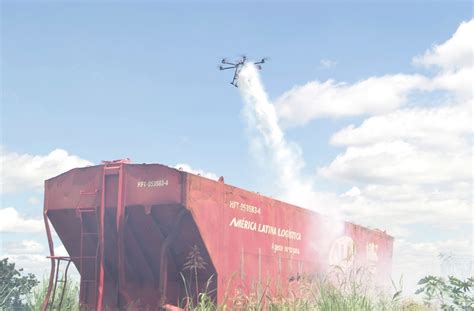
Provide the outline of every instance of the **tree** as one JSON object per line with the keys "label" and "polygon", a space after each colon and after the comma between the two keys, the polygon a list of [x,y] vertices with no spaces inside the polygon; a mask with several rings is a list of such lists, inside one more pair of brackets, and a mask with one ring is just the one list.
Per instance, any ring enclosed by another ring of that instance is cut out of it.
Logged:
{"label": "tree", "polygon": [[0,309],[6,309],[10,307],[17,308],[25,306],[25,299],[27,294],[39,283],[35,276],[30,273],[22,276],[23,268],[17,269],[15,267],[15,263],[9,263],[7,258],[0,259]]}

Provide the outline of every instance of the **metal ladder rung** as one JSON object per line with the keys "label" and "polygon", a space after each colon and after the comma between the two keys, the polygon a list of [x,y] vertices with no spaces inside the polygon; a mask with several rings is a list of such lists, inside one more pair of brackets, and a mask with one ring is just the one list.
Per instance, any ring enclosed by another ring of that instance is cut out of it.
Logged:
{"label": "metal ladder rung", "polygon": [[74,259],[80,259],[78,260],[85,259],[95,259],[98,257],[94,256],[80,256],[78,257],[71,257]]}
{"label": "metal ladder rung", "polygon": [[96,212],[96,208],[77,208],[77,212],[78,211],[81,213],[92,213]]}

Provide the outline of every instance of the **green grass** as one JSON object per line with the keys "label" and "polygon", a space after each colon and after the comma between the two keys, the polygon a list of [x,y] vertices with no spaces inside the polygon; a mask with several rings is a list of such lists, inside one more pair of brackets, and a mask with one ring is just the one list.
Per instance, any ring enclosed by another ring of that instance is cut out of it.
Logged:
{"label": "green grass", "polygon": [[[259,310],[280,311],[392,311],[422,311],[433,310],[409,299],[403,298],[401,290],[394,285],[390,293],[375,288],[370,281],[367,281],[363,272],[359,270],[345,274],[339,271],[321,278],[301,278],[296,284],[296,290],[298,294],[294,293],[289,295],[271,295],[268,290],[268,284],[257,284],[255,292],[248,294],[243,294],[227,299],[231,302],[227,305],[217,305],[212,298],[214,293],[210,286],[212,282],[212,278],[208,280],[207,285],[199,294],[197,299],[192,299],[192,294],[184,276],[183,281],[189,299],[182,299],[180,307],[189,311],[255,311]],[[76,281],[68,281],[65,291],[61,310],[79,310],[78,295],[79,286]],[[47,280],[43,280],[43,282],[35,288],[28,298],[28,310],[40,310],[47,288]],[[58,310],[58,302],[62,290],[58,288],[52,310]],[[127,310],[137,310],[139,304],[131,304]]]}
{"label": "green grass", "polygon": [[[63,291],[63,283],[61,282],[58,283],[55,295],[53,304],[51,310],[59,310],[59,302],[62,295],[63,298],[60,310],[79,310],[79,286],[78,282],[70,279],[66,282],[66,286]],[[35,311],[40,311],[47,292],[48,284],[49,280],[47,278],[43,278],[43,281],[37,286],[33,290],[28,297],[27,304],[28,310]],[[50,303],[53,301],[50,299]]]}
{"label": "green grass", "polygon": [[[256,284],[254,293],[247,294],[241,294],[226,300],[231,302],[226,305],[217,306],[210,297],[210,293],[206,291],[200,294],[196,304],[191,298],[187,300],[188,304],[181,304],[182,309],[197,311],[225,311],[229,310],[248,311],[266,310],[275,311],[366,311],[423,311],[431,309],[409,299],[403,298],[401,287],[402,279],[398,287],[392,282],[393,287],[390,291],[378,289],[370,279],[370,275],[360,269],[346,273],[339,269],[324,277],[301,278],[297,283],[295,290],[298,294],[294,293],[287,295],[269,295],[269,284]],[[186,280],[182,279],[186,288]]]}

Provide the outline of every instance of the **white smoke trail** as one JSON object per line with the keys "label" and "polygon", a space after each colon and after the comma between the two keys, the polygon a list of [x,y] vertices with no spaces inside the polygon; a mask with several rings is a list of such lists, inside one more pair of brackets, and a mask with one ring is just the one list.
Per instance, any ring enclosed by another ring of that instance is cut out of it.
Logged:
{"label": "white smoke trail", "polygon": [[[245,103],[244,112],[244,116],[252,136],[259,144],[259,149],[264,152],[266,162],[276,174],[276,181],[278,189],[279,198],[286,201],[330,216],[339,223],[340,217],[335,205],[332,197],[316,191],[315,188],[314,178],[303,175],[303,170],[305,163],[302,157],[301,152],[297,145],[288,143],[282,130],[278,122],[278,118],[274,106],[270,102],[260,79],[258,69],[252,64],[247,64],[242,69],[239,75],[238,83],[240,92]],[[261,154],[256,156],[261,158]]]}

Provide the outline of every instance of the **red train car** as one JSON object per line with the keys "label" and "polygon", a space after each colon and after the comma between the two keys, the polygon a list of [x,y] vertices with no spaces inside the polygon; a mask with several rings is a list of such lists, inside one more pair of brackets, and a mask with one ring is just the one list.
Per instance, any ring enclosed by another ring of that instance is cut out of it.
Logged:
{"label": "red train car", "polygon": [[[48,294],[42,309],[51,305],[51,294],[57,286],[54,281],[58,274],[58,265],[62,260],[74,264],[81,275],[80,302],[83,307],[98,310],[106,307],[118,309],[133,303],[154,308],[169,303],[175,305],[186,295],[185,286],[202,290],[208,282],[217,302],[221,303],[240,293],[250,293],[260,284],[266,284],[269,292],[286,291],[290,284],[304,275],[313,275],[326,272],[332,264],[347,269],[358,266],[366,266],[378,280],[388,280],[391,268],[393,238],[381,231],[368,229],[351,223],[338,223],[317,213],[226,184],[157,164],[130,164],[125,161],[112,161],[101,165],[74,169],[46,181],[44,215],[50,246],[52,268]],[[51,223],[70,256],[66,257],[55,257],[50,228]]]}

